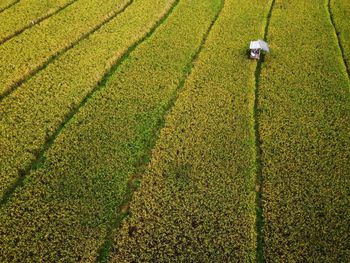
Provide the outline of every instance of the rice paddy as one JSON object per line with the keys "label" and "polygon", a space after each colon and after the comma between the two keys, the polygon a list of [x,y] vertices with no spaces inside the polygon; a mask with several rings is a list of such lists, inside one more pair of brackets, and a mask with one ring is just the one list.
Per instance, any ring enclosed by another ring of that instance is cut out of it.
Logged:
{"label": "rice paddy", "polygon": [[[350,85],[349,74],[350,38],[348,17],[350,6],[346,0],[291,1],[287,0],[93,0],[31,0],[9,1],[2,0],[0,7],[0,262],[347,262],[350,257]],[[270,53],[263,53],[260,60],[249,59],[249,41],[263,39],[269,44]]]}

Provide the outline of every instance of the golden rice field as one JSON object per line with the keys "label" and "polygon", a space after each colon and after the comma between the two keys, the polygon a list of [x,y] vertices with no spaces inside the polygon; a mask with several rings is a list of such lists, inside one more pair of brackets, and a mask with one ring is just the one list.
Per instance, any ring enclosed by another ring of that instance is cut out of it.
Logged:
{"label": "golden rice field", "polygon": [[[350,262],[350,0],[47,0],[0,0],[0,262],[319,262]],[[250,40],[263,39],[269,43],[270,53],[264,53],[259,61],[248,58]]]}

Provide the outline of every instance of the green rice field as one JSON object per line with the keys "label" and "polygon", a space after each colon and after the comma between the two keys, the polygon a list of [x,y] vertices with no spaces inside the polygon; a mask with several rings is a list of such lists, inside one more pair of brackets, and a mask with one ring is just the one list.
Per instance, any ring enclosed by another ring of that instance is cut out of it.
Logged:
{"label": "green rice field", "polygon": [[[332,262],[350,262],[350,0],[38,0],[0,0],[0,262]],[[270,49],[257,60],[249,59],[249,42],[258,39],[266,41]]]}

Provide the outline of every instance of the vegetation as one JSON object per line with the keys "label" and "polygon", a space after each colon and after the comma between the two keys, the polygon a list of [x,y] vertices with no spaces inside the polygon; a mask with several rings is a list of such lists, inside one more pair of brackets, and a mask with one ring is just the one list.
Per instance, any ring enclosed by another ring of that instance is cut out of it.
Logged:
{"label": "vegetation", "polygon": [[336,28],[337,34],[339,38],[348,73],[349,75],[350,73],[350,28],[349,24],[348,19],[350,16],[350,2],[346,0],[330,0],[331,15],[332,15]]}
{"label": "vegetation", "polygon": [[[36,261],[55,261],[58,257],[68,261],[80,259],[90,261],[96,256],[97,250],[104,240],[108,224],[113,218],[114,211],[124,198],[128,179],[136,170],[141,158],[150,142],[156,129],[184,74],[210,23],[210,17],[214,17],[219,7],[219,2],[198,0],[191,2],[182,2],[174,10],[174,14],[170,16],[165,26],[162,26],[133,52],[110,79],[105,88],[87,100],[81,111],[65,127],[52,148],[48,152],[42,165],[24,180],[24,185],[4,207],[0,217],[2,228],[0,232],[1,239],[6,241],[3,245],[3,260],[20,260],[24,258]],[[145,11],[159,13],[153,7],[163,5],[149,1],[136,3]],[[32,224],[23,225],[27,218],[33,218]],[[179,33],[183,38],[177,38]]]}
{"label": "vegetation", "polygon": [[[1,163],[0,174],[0,191],[1,195],[29,170],[32,164],[40,157],[42,149],[48,144],[56,132],[61,129],[60,125],[78,108],[81,102],[98,84],[114,63],[122,57],[128,47],[145,35],[158,16],[157,10],[151,13],[143,4],[135,3],[92,35],[61,56],[21,86],[15,92],[3,99],[0,105],[1,118],[0,133],[0,143],[2,151],[0,158]],[[147,17],[143,14],[145,9],[148,13]]]}
{"label": "vegetation", "polygon": [[113,262],[163,262],[167,261],[180,262],[253,262],[256,256],[256,199],[255,188],[256,178],[255,133],[253,127],[253,113],[255,84],[254,77],[256,63],[248,60],[246,56],[246,45],[253,36],[263,35],[264,22],[272,1],[263,1],[256,5],[254,1],[238,0],[226,0],[222,13],[213,28],[204,47],[195,64],[192,73],[188,78],[180,95],[166,121],[152,154],[151,164],[141,179],[141,186],[131,202],[131,216],[123,225],[121,232],[115,236],[115,248]]}
{"label": "vegetation", "polygon": [[0,13],[5,11],[6,10],[19,2],[21,0],[2,0],[0,3]]}
{"label": "vegetation", "polygon": [[61,10],[77,0],[45,0],[43,1],[29,0],[20,2],[12,8],[8,9],[1,14],[0,19],[0,44],[4,43],[5,41],[18,34],[27,28],[28,28],[50,16]]}
{"label": "vegetation", "polygon": [[35,73],[40,69],[46,66],[54,57],[72,47],[82,39],[87,37],[92,32],[98,28],[106,21],[120,11],[129,0],[112,0],[101,1],[93,0],[81,0],[68,7],[60,13],[29,29],[24,32],[17,37],[10,40],[0,46],[0,66],[2,73],[0,76],[0,97],[2,97],[15,88],[29,76]]}
{"label": "vegetation", "polygon": [[350,230],[349,186],[350,178],[350,125],[349,82],[345,72],[340,50],[328,15],[327,6],[323,0],[309,2],[297,1],[277,0],[273,11],[268,38],[271,44],[272,55],[266,57],[261,74],[259,90],[259,119],[262,144],[263,191],[265,243],[265,257],[267,262],[277,260],[287,262],[346,262],[350,257]]}
{"label": "vegetation", "polygon": [[[350,137],[349,22],[350,6],[346,0],[258,0],[25,0],[0,0],[0,262],[297,262],[347,262],[350,257]],[[249,40],[266,39],[272,53],[262,55],[259,61],[247,59]]]}

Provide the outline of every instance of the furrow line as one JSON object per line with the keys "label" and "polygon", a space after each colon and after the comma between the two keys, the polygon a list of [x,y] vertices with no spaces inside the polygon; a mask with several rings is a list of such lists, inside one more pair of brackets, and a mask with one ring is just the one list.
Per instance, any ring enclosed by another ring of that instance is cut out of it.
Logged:
{"label": "furrow line", "polygon": [[[152,35],[156,30],[166,19],[170,14],[180,0],[176,0],[169,10],[170,13],[167,13],[157,21],[155,25],[140,39],[128,48],[114,64],[108,72],[103,76],[99,82],[84,98],[80,103],[67,114],[63,121],[58,127],[52,135],[48,138],[32,163],[23,170],[19,170],[19,176],[13,185],[8,188],[5,192],[0,202],[0,207],[7,203],[17,188],[22,186],[24,178],[33,170],[34,170],[40,165],[43,160],[45,154],[52,146],[55,142],[57,138],[65,127],[80,110],[90,99],[94,94],[104,88],[109,78],[128,57],[131,52],[136,49],[138,45],[139,45]],[[122,12],[134,1],[130,0],[123,10],[119,11]]]}
{"label": "furrow line", "polygon": [[340,33],[337,29],[336,24],[334,20],[333,13],[332,14],[331,0],[328,0],[327,5],[327,7],[328,15],[334,30],[340,51],[345,68],[345,69],[347,73],[348,79],[350,79],[350,65],[348,65],[347,61],[345,58],[345,50],[339,37]]}
{"label": "furrow line", "polygon": [[50,64],[65,53],[76,46],[82,41],[87,38],[113,19],[122,13],[132,4],[134,0],[129,0],[124,6],[123,8],[115,12],[111,12],[111,14],[104,20],[100,24],[96,25],[93,29],[85,33],[75,41],[74,41],[64,48],[57,52],[51,56],[43,63],[32,70],[30,70],[28,74],[23,75],[23,77],[19,79],[9,86],[9,88],[0,95],[0,102],[9,95],[11,94],[24,83],[30,79],[39,72],[46,68]]}
{"label": "furrow line", "polygon": [[[160,42],[158,32],[150,37],[150,41],[142,42],[107,81],[106,88],[95,93],[71,120],[66,124],[50,149],[46,152],[42,163],[25,178],[23,187],[14,192],[10,201],[3,206],[0,220],[3,227],[0,235],[4,242],[1,262],[9,259],[39,261],[53,261],[58,258],[67,261],[74,259],[89,262],[95,261],[98,254],[98,250],[104,242],[108,225],[125,195],[128,180],[135,170],[137,158],[142,152],[145,136],[148,138],[160,115],[166,102],[163,97],[172,94],[162,90],[163,84],[171,91],[175,89],[183,71],[181,65],[186,64],[194,50],[191,45],[184,41],[188,56],[172,53],[173,46],[166,43],[168,32],[164,29]],[[62,78],[67,75],[68,83],[79,83],[84,86],[78,90],[74,89],[72,95],[65,90],[63,94],[69,99],[76,98],[75,102],[67,104],[59,118],[51,124],[50,136],[62,122],[66,114],[78,105],[94,87],[102,85],[102,79],[127,49],[140,39],[145,37],[160,19],[166,15],[175,1],[163,0],[151,0],[147,1],[137,1],[122,15],[61,59],[57,63],[72,61],[73,65],[80,64],[73,70],[63,70]],[[168,55],[181,61],[172,66],[170,59],[161,64],[168,70],[164,72],[161,68],[156,68]],[[160,91],[154,106],[149,106],[155,87]],[[90,72],[95,77],[84,85],[85,77],[83,72]],[[78,56],[75,61],[76,54],[90,54],[95,54],[86,61]],[[83,73],[71,78],[66,74],[79,71]],[[53,64],[44,75],[55,72],[50,70],[61,64]],[[30,223],[22,225],[19,221],[26,221],[26,217],[32,219]],[[164,55],[162,51],[164,46],[168,47],[168,52]],[[198,37],[190,39],[198,43],[202,40]],[[12,214],[13,208],[17,211],[12,219],[8,218]],[[153,51],[152,56],[156,61],[150,59],[148,51]],[[81,70],[80,60],[87,70]],[[33,240],[33,234],[42,237]],[[44,104],[54,105],[49,102],[44,99]],[[177,25],[171,24],[173,29],[177,30]],[[17,247],[10,244],[19,241]],[[58,90],[65,85],[57,85]],[[37,126],[44,130],[39,122]],[[156,40],[159,45],[152,45]],[[167,72],[169,77],[162,76]],[[97,59],[100,55],[104,60]],[[196,21],[195,25],[202,24]],[[147,88],[148,92],[142,92]]]}
{"label": "furrow line", "polygon": [[1,9],[0,8],[0,13],[1,13],[6,10],[10,8],[20,2],[22,0],[17,0],[15,1],[7,6],[6,6]]}
{"label": "furrow line", "polygon": [[[277,260],[284,262],[344,262],[350,256],[349,243],[349,175],[350,167],[349,162],[350,136],[349,79],[344,69],[330,19],[327,15],[327,4],[326,0],[308,1],[277,0],[274,8],[268,35],[273,55],[265,57],[259,80],[259,109],[258,114],[259,130],[261,138],[263,183],[262,192],[264,224],[263,231],[264,258],[266,262],[273,262]],[[338,16],[334,16],[336,23]]]}
{"label": "furrow line", "polygon": [[[205,45],[207,39],[213,27],[224,8],[225,0],[221,0],[221,5],[217,13],[211,22],[201,41],[201,44],[191,59],[191,61],[185,68],[184,74],[167,105],[166,105],[164,113],[162,117],[158,122],[157,126],[153,130],[153,135],[148,147],[145,151],[144,156],[141,156],[138,162],[139,164],[135,171],[137,171],[128,181],[128,191],[116,214],[116,217],[109,227],[110,228],[107,232],[106,240],[103,246],[101,247],[99,255],[96,262],[107,262],[113,243],[113,239],[116,233],[121,226],[122,221],[130,214],[129,205],[134,193],[137,189],[142,176],[145,172],[151,158],[145,158],[145,156],[150,157],[153,149],[159,137],[159,132],[165,125],[166,116],[170,113],[175,104],[180,92],[182,91],[187,79],[191,73],[197,59]],[[177,5],[180,0],[177,0]]]}
{"label": "furrow line", "polygon": [[79,0],[74,0],[70,2],[69,2],[65,5],[61,7],[54,11],[55,12],[45,14],[45,15],[35,19],[25,26],[17,30],[11,34],[7,35],[7,36],[0,40],[0,45],[1,45],[24,32],[25,30],[29,29],[34,26],[53,16],[62,11],[77,1]]}
{"label": "furrow line", "polygon": [[[272,1],[266,1],[261,5],[251,5],[254,1],[248,2],[244,1],[228,0],[210,33],[201,52],[176,101],[170,112],[165,116],[166,120],[153,149],[150,162],[142,176],[141,187],[135,192],[129,205],[131,216],[123,221],[114,241],[113,262],[133,261],[158,262],[169,261],[183,262],[256,261],[256,202],[255,182],[256,172],[254,144],[255,140],[252,116],[254,100],[254,73],[257,65],[248,60],[244,54],[245,47],[253,32],[257,34],[263,31],[264,22]],[[243,21],[240,14],[248,14],[250,23]],[[216,14],[222,1],[218,1],[213,18]]]}
{"label": "furrow line", "polygon": [[[263,54],[261,60],[258,60],[255,73],[255,90],[254,109],[253,114],[254,124],[254,128],[256,140],[255,139],[256,161],[256,182],[257,186],[256,193],[256,220],[257,242],[257,247],[256,245],[257,252],[256,261],[260,263],[265,262],[264,255],[264,227],[263,204],[263,197],[262,192],[263,184],[262,163],[262,159],[261,138],[259,128],[259,87],[262,64],[264,60],[264,56]],[[276,0],[272,0],[271,3],[270,9],[267,16],[264,31],[264,41],[267,41],[268,32],[273,9]]]}

